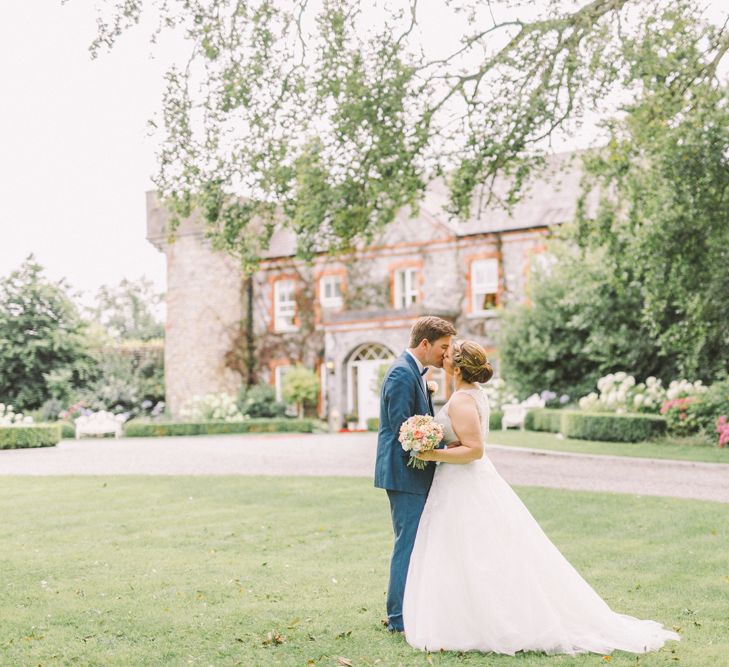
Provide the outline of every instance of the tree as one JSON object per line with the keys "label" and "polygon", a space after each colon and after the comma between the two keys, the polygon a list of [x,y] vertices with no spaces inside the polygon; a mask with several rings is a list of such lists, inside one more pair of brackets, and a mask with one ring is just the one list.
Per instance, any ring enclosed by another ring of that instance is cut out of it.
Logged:
{"label": "tree", "polygon": [[282,397],[286,403],[297,405],[297,411],[300,418],[304,418],[304,411],[305,407],[312,407],[316,405],[319,389],[319,382],[316,373],[302,366],[297,365],[284,375],[282,391]]}
{"label": "tree", "polygon": [[136,340],[145,341],[164,337],[164,324],[160,322],[155,311],[162,301],[162,296],[154,291],[152,283],[149,279],[142,278],[137,281],[123,279],[117,287],[104,285],[99,289],[95,298],[95,305],[90,311],[91,317],[102,325],[109,335],[116,340]]}
{"label": "tree", "polygon": [[559,258],[549,275],[536,276],[530,304],[513,304],[507,309],[500,332],[499,354],[502,362],[501,375],[523,396],[547,390],[576,399],[594,389],[597,379],[611,372],[626,370],[640,379],[651,375],[673,380],[676,367],[674,357],[663,355],[642,318],[643,292],[641,284],[613,263],[607,253],[596,250],[584,255],[566,245],[556,252]]}
{"label": "tree", "polygon": [[[166,204],[178,217],[200,210],[215,245],[232,253],[250,270],[280,224],[297,233],[300,257],[310,257],[317,249],[341,250],[369,240],[405,205],[416,206],[429,179],[445,172],[450,186],[452,214],[468,216],[475,197],[509,206],[519,198],[530,171],[542,163],[552,137],[579,126],[583,114],[603,108],[618,94],[633,96],[643,91],[643,51],[667,50],[665,81],[683,80],[691,91],[695,59],[715,73],[729,46],[729,35],[704,23],[695,0],[548,0],[540,13],[529,3],[510,0],[443,0],[441,11],[462,18],[462,30],[451,43],[441,30],[437,54],[423,48],[424,1],[396,0],[383,6],[358,0],[194,0],[118,0],[101,10],[98,34],[91,47],[93,56],[113,45],[127,29],[148,17],[156,27],[154,41],[166,30],[181,32],[190,43],[189,60],[168,70],[162,108],[160,164],[155,182]],[[702,35],[701,47],[687,62],[671,42],[688,22]],[[496,193],[491,189],[499,172],[513,176],[507,193]]]}
{"label": "tree", "polygon": [[[636,61],[641,61],[642,95],[625,108],[623,116],[606,124],[611,138],[605,149],[590,155],[586,161],[588,189],[598,185],[603,195],[597,215],[588,215],[584,207],[573,238],[585,249],[604,247],[621,283],[639,283],[643,296],[638,313],[648,336],[654,341],[658,355],[674,359],[678,372],[688,378],[712,381],[729,367],[729,319],[725,315],[729,283],[729,87],[717,77],[718,62],[729,47],[726,41],[709,63],[703,56],[707,37],[687,18],[676,17],[671,42],[648,45],[635,43]],[[677,75],[675,61],[682,62],[682,74]]]}
{"label": "tree", "polygon": [[85,325],[68,293],[68,287],[64,281],[52,282],[43,275],[43,270],[31,254],[18,269],[0,281],[0,395],[3,401],[23,410],[36,409],[51,397],[64,401],[70,394],[95,376],[95,363],[87,351]]}

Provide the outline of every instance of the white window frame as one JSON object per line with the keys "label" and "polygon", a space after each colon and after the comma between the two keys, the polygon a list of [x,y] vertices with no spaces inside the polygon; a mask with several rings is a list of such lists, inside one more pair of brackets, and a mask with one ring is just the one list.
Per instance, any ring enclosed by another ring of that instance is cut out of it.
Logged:
{"label": "white window frame", "polygon": [[557,258],[551,253],[545,250],[534,252],[532,258],[532,264],[537,274],[543,277],[549,277],[552,273],[554,267],[557,263]]}
{"label": "white window frame", "polygon": [[287,364],[281,364],[283,365],[276,366],[274,370],[274,383],[276,399],[277,402],[283,402],[282,393],[282,384],[285,374],[291,370],[292,366]]}
{"label": "white window frame", "polygon": [[[298,327],[295,322],[296,314],[296,303],[295,299],[296,281],[292,279],[281,279],[274,282],[273,298],[274,304],[274,330],[278,332],[297,331]],[[281,292],[285,287],[290,291],[290,299],[285,301],[280,301]]]}
{"label": "white window frame", "polygon": [[[321,276],[319,284],[320,305],[325,308],[341,308],[343,304],[342,285],[343,281],[341,275],[336,274]],[[327,288],[330,288],[331,294],[327,297]],[[337,295],[337,287],[339,292]]]}
{"label": "white window frame", "polygon": [[[489,312],[490,309],[483,308],[484,296],[492,294],[498,298],[499,276],[499,261],[495,258],[483,259],[473,261],[470,266],[471,296],[471,309],[473,313],[482,313]],[[485,272],[480,276],[478,275],[480,267]]]}
{"label": "white window frame", "polygon": [[394,308],[399,310],[408,308],[418,302],[418,285],[417,287],[418,271],[416,268],[408,267],[407,268],[397,269],[394,276]]}

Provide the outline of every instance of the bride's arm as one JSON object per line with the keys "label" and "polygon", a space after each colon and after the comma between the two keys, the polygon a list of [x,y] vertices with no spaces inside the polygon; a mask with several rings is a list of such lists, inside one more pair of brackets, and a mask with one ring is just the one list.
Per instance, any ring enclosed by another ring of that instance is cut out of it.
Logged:
{"label": "bride's arm", "polygon": [[464,464],[482,458],[484,449],[479,416],[475,401],[470,395],[460,393],[452,398],[448,411],[452,426],[461,443],[451,448],[419,453],[416,457],[426,461],[437,461]]}

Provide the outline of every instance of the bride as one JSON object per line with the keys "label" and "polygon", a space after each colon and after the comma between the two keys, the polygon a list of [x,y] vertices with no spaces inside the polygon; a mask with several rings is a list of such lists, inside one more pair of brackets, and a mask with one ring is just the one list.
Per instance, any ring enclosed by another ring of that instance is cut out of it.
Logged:
{"label": "bride", "polygon": [[439,462],[420,522],[407,576],[403,612],[406,639],[413,647],[424,650],[473,650],[513,655],[519,651],[574,654],[584,652],[605,654],[617,649],[637,654],[658,649],[668,640],[679,640],[679,636],[658,623],[613,612],[549,540],[522,502],[483,454],[489,421],[489,405],[485,392],[475,384],[487,382],[494,374],[481,345],[468,341],[454,343],[443,362],[447,374],[455,379],[455,393],[435,417],[443,426],[446,443],[458,442],[455,447],[419,454],[422,460]]}

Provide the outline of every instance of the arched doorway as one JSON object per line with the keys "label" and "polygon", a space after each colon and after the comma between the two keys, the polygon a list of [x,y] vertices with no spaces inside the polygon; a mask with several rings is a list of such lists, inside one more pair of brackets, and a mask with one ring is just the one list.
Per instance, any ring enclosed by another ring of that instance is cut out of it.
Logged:
{"label": "arched doorway", "polygon": [[385,368],[389,366],[394,357],[393,353],[385,346],[379,343],[364,343],[354,350],[349,359],[347,372],[348,382],[348,412],[357,414],[358,428],[366,428],[368,418],[379,417],[379,381]]}

